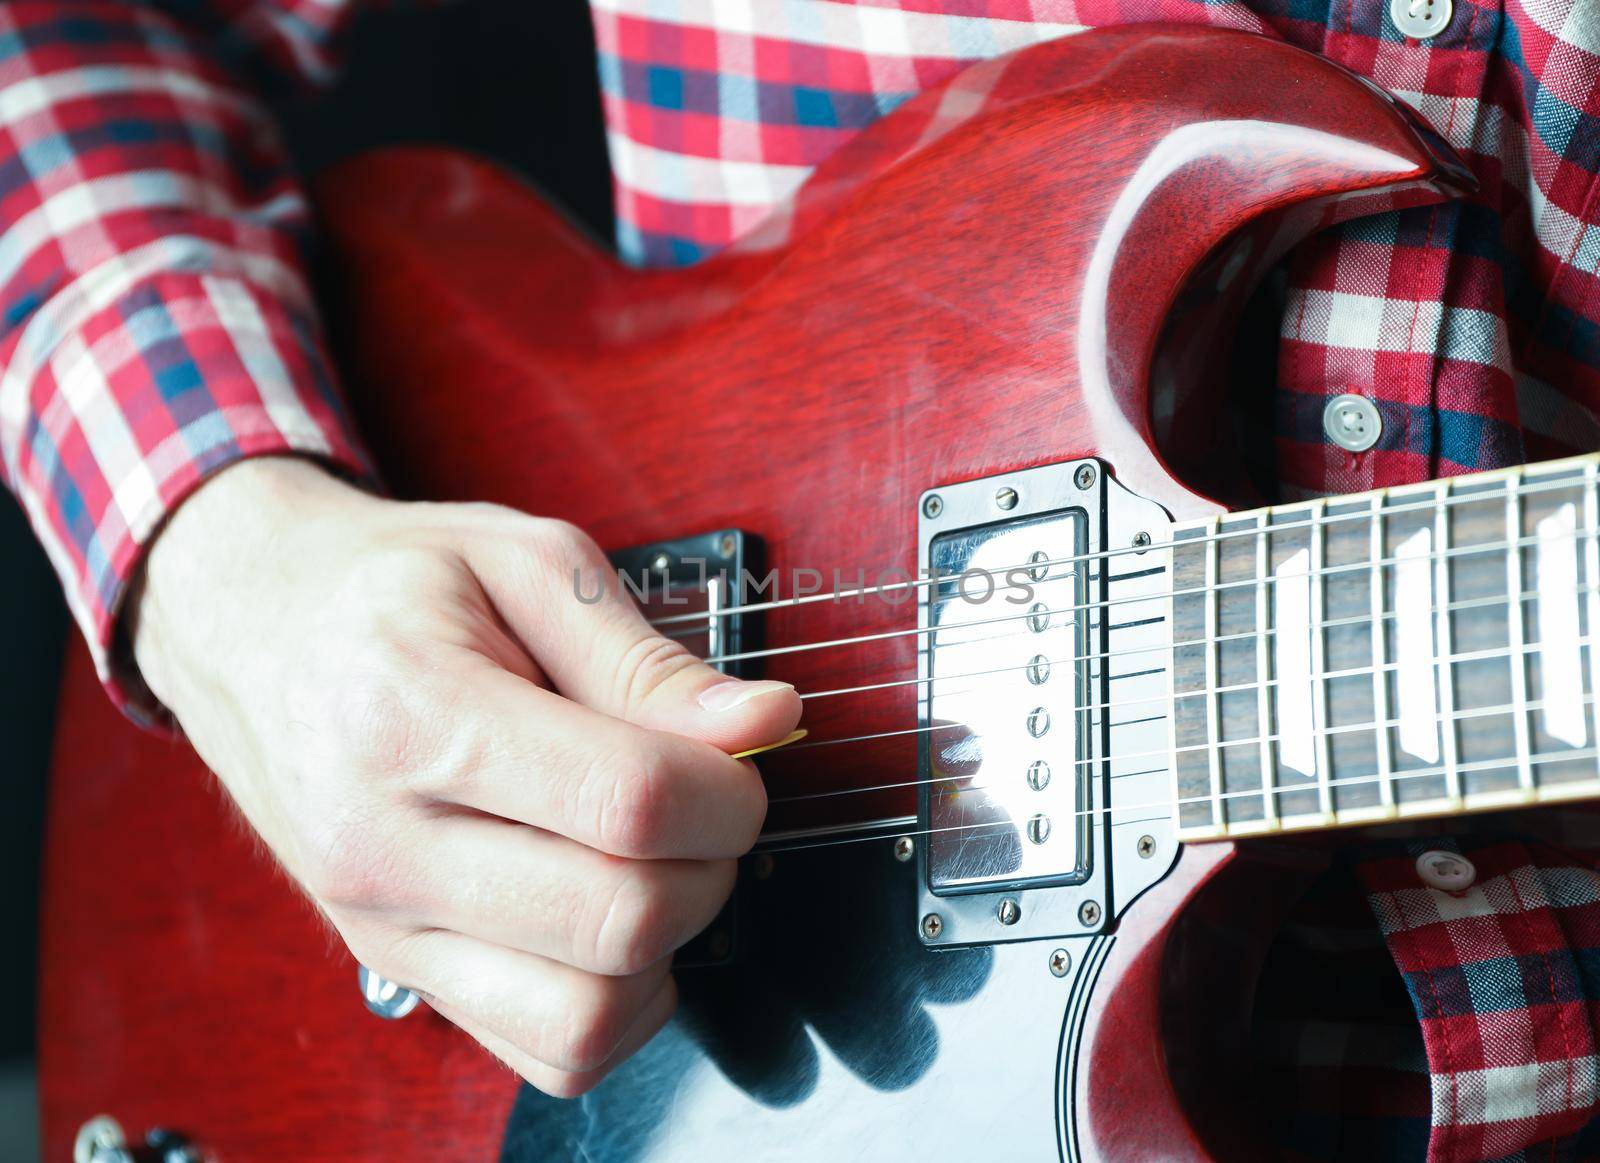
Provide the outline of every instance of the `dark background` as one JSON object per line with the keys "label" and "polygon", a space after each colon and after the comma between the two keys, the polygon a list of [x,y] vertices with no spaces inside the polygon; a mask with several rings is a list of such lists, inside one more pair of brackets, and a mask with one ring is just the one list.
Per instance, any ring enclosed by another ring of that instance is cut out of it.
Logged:
{"label": "dark background", "polygon": [[[302,174],[308,175],[370,146],[421,141],[454,144],[501,159],[527,176],[601,239],[612,238],[611,203],[592,36],[585,0],[467,0],[428,11],[370,12],[357,21],[349,39],[344,79],[328,94],[277,94],[274,99]],[[6,810],[0,812],[0,928],[10,953],[0,963],[0,1158],[18,1163],[37,1157],[32,1071],[35,1035],[39,871],[49,752],[61,653],[68,645],[69,620],[55,578],[18,505],[0,498],[0,758],[5,775]]]}

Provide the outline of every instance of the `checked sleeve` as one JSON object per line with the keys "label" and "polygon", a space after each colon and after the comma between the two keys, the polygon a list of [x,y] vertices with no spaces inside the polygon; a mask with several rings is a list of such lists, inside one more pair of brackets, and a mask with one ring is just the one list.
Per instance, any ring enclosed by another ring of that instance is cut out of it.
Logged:
{"label": "checked sleeve", "polygon": [[344,10],[328,0],[283,0],[276,4],[51,0],[0,4],[0,468],[48,553],[109,692],[135,718],[145,717],[127,673],[113,658],[118,614],[146,547],[175,507],[206,477],[243,456],[288,453],[311,455],[352,477],[367,474],[366,460],[348,425],[322,341],[304,267],[308,210],[271,119],[226,63],[230,54],[314,83],[327,73],[326,50]]}

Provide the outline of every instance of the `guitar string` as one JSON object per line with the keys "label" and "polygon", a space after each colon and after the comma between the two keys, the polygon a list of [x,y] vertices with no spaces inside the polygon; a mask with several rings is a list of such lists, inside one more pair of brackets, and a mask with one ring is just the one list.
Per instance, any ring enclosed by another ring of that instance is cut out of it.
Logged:
{"label": "guitar string", "polygon": [[[1035,608],[992,618],[942,624],[937,626],[901,628],[855,636],[724,655],[709,655],[701,659],[709,664],[768,658],[905,637],[915,637],[970,628],[1023,621],[1042,616],[1046,618],[1144,602],[1159,601],[1191,596],[1211,596],[1226,590],[1302,581],[1409,564],[1429,563],[1483,554],[1509,554],[1513,550],[1541,547],[1590,535],[1590,531],[1574,529],[1547,535],[1530,535],[1515,541],[1471,546],[1455,546],[1407,557],[1378,558],[1326,567],[1319,570],[1221,582],[1208,586],[1152,592],[1080,603],[1064,607]],[[1024,632],[992,634],[976,641],[998,641],[1040,632],[1030,628]],[[1070,572],[1033,583],[1035,587],[1078,577]],[[956,602],[958,595],[942,599],[946,607]]]}
{"label": "guitar string", "polygon": [[[1467,708],[1455,712],[1437,711],[1431,716],[1423,715],[1308,728],[1312,739],[1365,731],[1389,730],[1412,722],[1442,724],[1447,718],[1468,719],[1516,713],[1519,703]],[[1071,760],[1070,767],[1074,770],[1115,759],[1119,761],[1163,757],[1170,761],[1189,753],[1223,752],[1233,747],[1258,747],[1264,743],[1277,743],[1285,737],[1281,732],[1250,737],[1178,746],[1170,743],[1156,750],[1120,752],[1112,756],[1087,757]],[[957,777],[947,775],[861,787],[852,787],[772,798],[769,805],[829,798],[946,783]],[[1535,644],[1509,648],[1495,648],[1442,656],[1435,655],[1426,660],[1432,667],[1524,655],[1543,648]],[[1380,668],[1361,668],[1351,671],[1309,675],[1305,679],[1367,676],[1378,670],[1397,670],[1400,664],[1386,664]],[[1547,708],[1551,700],[1529,700],[1523,705],[1528,712]],[[1179,698],[1209,697],[1210,691],[1193,691],[1180,693]],[[1595,640],[1580,636],[1574,644],[1580,646],[1590,645]],[[1579,704],[1593,703],[1595,695],[1579,696]],[[1168,719],[1166,714],[1137,722]],[[978,788],[998,785],[969,785]],[[1078,710],[1095,710],[1093,705]],[[1110,724],[1125,727],[1132,723]]]}
{"label": "guitar string", "polygon": [[[1133,821],[1110,822],[1115,827],[1166,819],[1176,821],[1176,810],[1188,804],[1212,805],[1215,801],[1310,792],[1323,787],[1336,788],[1446,776],[1453,770],[1457,775],[1497,769],[1523,761],[1515,755],[1422,768],[1373,775],[1332,778],[1305,787],[1244,790],[1122,805],[1112,804],[1061,813],[1064,818],[1110,815],[1126,811],[1162,809],[1165,814]],[[754,851],[770,854],[906,837],[919,837],[955,831],[967,832],[988,829],[1019,829],[1019,823],[1010,820],[980,824],[956,825],[907,831],[881,828],[871,834],[836,837],[805,843],[768,845],[758,838]],[[1531,767],[1550,763],[1600,759],[1600,752],[1591,747],[1553,753],[1528,754],[1526,761]],[[1394,802],[1398,817],[1403,818],[1398,808],[1416,809],[1404,814],[1418,819],[1431,814],[1421,810],[1424,805],[1453,803],[1448,796]],[[1320,810],[1277,817],[1286,823],[1280,831],[1310,831],[1293,826],[1297,816],[1324,816]],[[1381,805],[1366,804],[1333,811],[1362,811]],[[1254,823],[1246,820],[1219,823],[1223,828]],[[1488,789],[1465,794],[1494,794],[1508,789]],[[1205,841],[1227,839],[1226,833],[1205,837]],[[1392,822],[1386,818],[1360,822],[1368,823]]]}
{"label": "guitar string", "polygon": [[[1269,626],[1261,630],[1231,634],[1211,639],[1133,647],[1074,656],[1061,660],[1045,659],[1050,666],[1168,651],[1187,645],[1225,644],[1231,642],[1270,637],[1279,632]],[[895,736],[928,733],[969,724],[945,722],[931,727],[919,727],[831,738],[809,739],[783,748],[785,755],[807,749],[874,740]],[[1181,693],[1180,697],[1191,697],[1208,693],[1227,694],[1279,684],[1278,678],[1219,685]],[[1106,710],[1169,701],[1173,696],[1167,691],[1160,695],[1113,700],[1083,705],[1082,710]],[[1470,609],[1506,605],[1508,598],[1495,597],[1466,599],[1448,604],[1445,608],[1452,613]],[[1318,628],[1331,629],[1368,623],[1374,620],[1372,614],[1324,620],[1304,627],[1307,631]],[[1371,674],[1375,668],[1370,666],[1342,671],[1331,671],[1305,677],[1339,678]],[[1165,666],[1108,677],[1114,681],[1156,673],[1166,673]],[[974,693],[978,687],[942,692],[948,696]],[[1598,584],[1577,589],[1579,595],[1600,590]],[[1031,662],[1017,667],[1004,668],[1005,673],[1029,669]],[[1523,599],[1539,596],[1536,591],[1524,591],[1516,597]],[[1378,616],[1385,620],[1398,616],[1390,611]]]}
{"label": "guitar string", "polygon": [[[1274,535],[1380,517],[1386,520],[1398,515],[1432,512],[1468,504],[1502,502],[1511,494],[1520,498],[1573,489],[1582,490],[1596,487],[1593,474],[1530,482],[1525,477],[1511,478],[1519,487],[1444,496],[1422,503],[1379,508],[1370,506],[1357,512],[1312,517],[1306,509],[1306,519],[1225,531],[1207,535],[1022,563],[988,571],[1001,574],[1060,564],[1077,564],[1131,555],[1142,556],[1152,552],[1270,534]],[[728,607],[714,612],[717,617],[778,610],[922,587],[952,580],[947,576],[896,582],[878,586],[805,595]],[[655,627],[707,620],[713,613],[703,610],[649,619],[649,624]],[[1361,496],[1353,498],[1336,496],[1323,499],[1325,507],[1361,502]],[[1263,511],[1221,515],[1207,520],[1223,523],[1242,519]],[[1286,509],[1319,502],[1295,502],[1281,507]],[[1193,522],[1184,524],[1179,530],[1198,527]]]}
{"label": "guitar string", "polygon": [[[1017,665],[941,676],[896,679],[862,685],[799,693],[801,700],[827,698],[921,684],[927,684],[1026,669],[1033,665],[1031,661]],[[1273,635],[1279,632],[1274,626],[1230,635],[1162,643],[1144,647],[1131,647],[1059,660],[1063,664],[1097,658],[1121,657],[1191,646],[1212,646],[1227,640]],[[1385,611],[1379,615],[1366,614],[1353,618],[1357,623],[1399,617],[1400,611]],[[1511,605],[1511,595],[1498,595],[1477,604],[1484,605]],[[978,645],[1014,636],[1001,635],[951,645]],[[1310,572],[1291,576],[1308,581],[1321,580],[1321,573]],[[1585,595],[1596,583],[1592,582],[1573,591],[1573,596]],[[1305,624],[1305,630],[1325,628],[1330,624],[1326,621]],[[958,623],[932,629],[949,632],[963,625]],[[1419,557],[1411,560],[1424,563],[1430,559]],[[1147,600],[1159,601],[1162,595],[1154,595]],[[1533,597],[1545,600],[1546,595],[1535,593]],[[1526,601],[1526,597],[1519,593],[1516,601]],[[1454,608],[1451,602],[1444,607],[1448,611]]]}

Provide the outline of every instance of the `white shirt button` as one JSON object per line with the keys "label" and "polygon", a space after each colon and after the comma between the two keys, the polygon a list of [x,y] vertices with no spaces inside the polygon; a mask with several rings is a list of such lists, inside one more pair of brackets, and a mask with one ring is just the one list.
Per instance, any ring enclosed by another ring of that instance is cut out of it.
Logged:
{"label": "white shirt button", "polygon": [[1382,433],[1382,421],[1375,404],[1364,396],[1353,394],[1341,394],[1330,400],[1324,409],[1323,424],[1327,437],[1340,447],[1352,452],[1364,452],[1376,444]]}
{"label": "white shirt button", "polygon": [[1396,28],[1406,37],[1423,40],[1436,36],[1448,26],[1452,16],[1452,0],[1391,0],[1390,13]]}
{"label": "white shirt button", "polygon": [[1471,887],[1475,881],[1476,869],[1469,859],[1459,854],[1440,850],[1430,850],[1417,857],[1416,868],[1420,879],[1430,887],[1449,892],[1461,892]]}

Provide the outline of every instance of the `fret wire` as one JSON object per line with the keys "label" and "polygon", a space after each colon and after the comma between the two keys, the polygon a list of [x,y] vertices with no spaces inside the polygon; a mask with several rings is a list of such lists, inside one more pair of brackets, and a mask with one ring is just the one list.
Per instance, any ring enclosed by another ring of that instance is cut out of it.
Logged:
{"label": "fret wire", "polygon": [[[1507,478],[1505,517],[1507,556],[1508,633],[1511,653],[1508,657],[1511,681],[1512,703],[1519,708],[1527,704],[1525,606],[1520,596],[1522,591],[1522,549],[1518,543],[1522,535],[1522,505],[1520,492],[1516,487],[1516,478]],[[1514,740],[1518,765],[1519,785],[1530,789],[1534,787],[1534,771],[1526,761],[1529,752],[1528,713],[1519,710],[1513,717]]]}
{"label": "fret wire", "polygon": [[1264,820],[1270,821],[1278,819],[1278,791],[1272,745],[1266,737],[1274,732],[1270,655],[1268,645],[1271,636],[1266,632],[1269,624],[1268,603],[1268,590],[1264,580],[1269,574],[1269,525],[1265,512],[1257,515],[1257,531],[1255,551],[1255,567],[1257,580],[1255,618],[1257,633],[1255,648],[1257,683],[1257,709],[1260,765]]}
{"label": "fret wire", "polygon": [[[1452,631],[1449,607],[1451,589],[1450,580],[1449,533],[1449,481],[1442,481],[1436,486],[1434,518],[1435,550],[1436,658],[1447,660],[1452,653]],[[1454,803],[1461,799],[1461,781],[1458,767],[1457,736],[1454,720],[1447,715],[1455,710],[1452,662],[1436,662],[1437,687],[1441,710],[1447,717],[1441,719],[1439,725],[1444,761],[1447,798]]]}
{"label": "fret wire", "polygon": [[[892,829],[865,835],[852,835],[780,846],[768,846],[767,837],[758,837],[754,851],[776,853],[875,841],[886,842],[892,838],[921,836],[950,832],[977,832],[1017,828],[1014,820],[976,824],[963,824],[911,831]],[[1192,796],[1169,800],[1080,808],[1064,815],[1068,818],[1157,810],[1165,812],[1168,819],[1176,820],[1180,806],[1200,801]],[[1600,789],[1587,782],[1575,784],[1559,784],[1545,790],[1543,801],[1536,796],[1534,803],[1592,799],[1600,797]],[[1587,759],[1600,760],[1600,749],[1588,748],[1529,756],[1531,764],[1542,764]],[[1209,831],[1177,825],[1176,831],[1179,841],[1209,841],[1235,834],[1255,834],[1242,826],[1233,831]],[[1412,802],[1417,818],[1440,818],[1452,814],[1445,800],[1423,800]],[[1318,818],[1286,817],[1282,831],[1323,830],[1328,826]],[[1491,770],[1504,764],[1509,756],[1468,762],[1462,765],[1464,771]],[[1396,780],[1423,778],[1442,773],[1439,767],[1426,767],[1396,773]],[[1335,781],[1341,786],[1360,786],[1374,781],[1372,776],[1349,776]],[[1487,807],[1475,808],[1471,804],[1454,806],[1456,811],[1495,810],[1509,805],[1496,802]],[[1146,819],[1130,821],[1111,821],[1111,828],[1146,823]],[[1581,794],[1574,792],[1556,797],[1555,788],[1583,788]],[[1256,790],[1225,793],[1229,799],[1255,795]],[[769,839],[781,845],[786,833],[773,833]],[[1486,793],[1485,798],[1494,800],[1504,793]],[[1444,810],[1434,810],[1435,805],[1445,805]]]}
{"label": "fret wire", "polygon": [[[933,632],[925,628],[909,627],[901,629],[845,638],[800,643],[787,646],[728,655],[708,655],[700,660],[711,664],[787,655],[838,646],[927,634]],[[1059,608],[1053,611],[1064,615],[1087,610],[1097,610],[1148,601],[1159,596],[1177,597],[1207,592],[1205,586],[1175,589],[1164,595],[1143,595],[1088,601]],[[1503,551],[1504,545],[1491,543],[1452,549],[1445,557],[1467,557]],[[1025,611],[962,624],[969,627],[1022,621],[1031,615]],[[1325,577],[1341,576],[1368,568],[1367,563],[1356,562],[1326,567],[1323,572]],[[1219,590],[1236,589],[1259,584],[1255,578],[1216,583]],[[1040,586],[1056,581],[1071,580],[1071,573],[1046,578],[1034,584]],[[1198,537],[1182,543],[1191,548],[1203,546],[1213,538]],[[1325,525],[1348,521],[1348,515],[1326,518]],[[1523,538],[1523,546],[1540,543],[1543,538]],[[1228,533],[1213,539],[1220,541],[1236,538],[1238,533]],[[1267,576],[1265,583],[1272,586],[1278,582],[1276,576]],[[1571,534],[1576,544],[1583,534],[1575,529]],[[718,612],[717,617],[727,616],[735,611],[729,609]],[[1537,490],[1524,488],[1521,495],[1526,496]],[[701,611],[696,617],[704,620],[708,613]],[[1398,559],[1384,561],[1385,565],[1395,565]],[[1016,636],[1026,637],[1026,630]]]}
{"label": "fret wire", "polygon": [[[1584,469],[1584,519],[1588,529],[1585,583],[1588,615],[1589,683],[1591,693],[1600,695],[1600,589],[1596,588],[1600,580],[1600,511],[1600,481],[1596,462],[1591,460]],[[1593,740],[1597,753],[1597,774],[1600,774],[1600,698],[1591,702]]]}
{"label": "fret wire", "polygon": [[[1374,720],[1387,718],[1389,711],[1389,689],[1384,565],[1386,524],[1381,495],[1372,498],[1372,519],[1369,536],[1371,636],[1371,660],[1373,667]],[[1375,742],[1375,752],[1378,768],[1380,802],[1387,808],[1395,802],[1393,774],[1393,736],[1388,728],[1379,728]]]}
{"label": "fret wire", "polygon": [[[1311,674],[1322,674],[1325,670],[1325,631],[1323,627],[1325,591],[1322,573],[1324,566],[1326,501],[1322,500],[1312,510],[1312,521],[1310,531],[1309,618]],[[1331,816],[1334,811],[1330,745],[1328,736],[1324,731],[1328,724],[1326,679],[1312,679],[1313,730],[1315,734],[1319,809]]]}
{"label": "fret wire", "polygon": [[[1207,595],[1205,600],[1204,619],[1206,638],[1206,667],[1207,683],[1206,704],[1208,751],[1208,775],[1212,796],[1212,806],[1217,826],[1226,826],[1221,790],[1220,736],[1221,732],[1218,654],[1221,648],[1217,640],[1220,593],[1216,585],[1219,574],[1219,542],[1212,537],[1207,543],[1205,568]],[[1213,528],[1220,532],[1221,517],[1213,519]]]}
{"label": "fret wire", "polygon": [[[920,589],[935,584],[938,579],[915,579],[870,587],[819,593],[736,606],[720,611],[720,616],[772,611],[910,589]],[[1131,548],[1103,550],[1039,562],[1020,562],[1009,568],[1022,569],[1040,565],[1051,567],[1058,564],[1075,565],[1086,562],[1170,550],[1185,544],[1198,544],[1201,539],[1181,541],[1176,538],[1179,532],[1196,527],[1192,521],[1174,525],[1169,540]],[[707,616],[704,610],[651,619],[649,624],[655,627],[701,621]],[[1558,480],[1540,483],[1520,483],[1523,496],[1571,488],[1570,480]],[[1529,466],[1540,476],[1575,466],[1587,457],[1579,456]],[[1388,510],[1391,514],[1422,511],[1433,507],[1436,501],[1395,505]],[[1219,540],[1252,535],[1253,529],[1239,532],[1215,534]],[[1360,519],[1362,513],[1331,517],[1329,523]],[[1241,518],[1269,510],[1254,510],[1229,514],[1229,518]],[[1377,490],[1377,500],[1394,491],[1415,491],[1409,485],[1403,490]],[[1495,474],[1491,472],[1473,475],[1470,480],[1481,481]],[[1337,498],[1342,501],[1360,500],[1361,494]],[[1285,504],[1276,510],[1292,508],[1294,504]],[[1451,504],[1472,499],[1464,496]]]}

